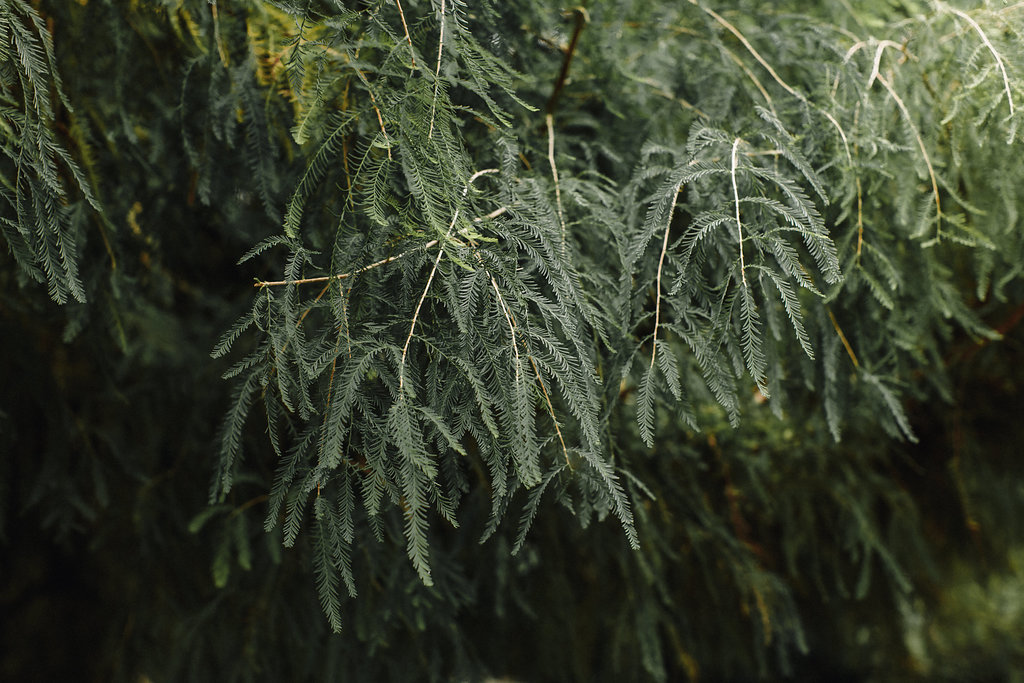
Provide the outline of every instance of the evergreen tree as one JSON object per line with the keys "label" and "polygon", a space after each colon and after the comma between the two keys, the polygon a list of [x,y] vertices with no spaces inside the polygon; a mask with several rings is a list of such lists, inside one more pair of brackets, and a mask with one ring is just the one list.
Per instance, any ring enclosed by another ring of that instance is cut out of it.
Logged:
{"label": "evergreen tree", "polygon": [[[737,680],[818,677],[880,680],[1010,678],[1024,662],[1020,512],[1020,351],[1024,288],[1018,188],[1024,180],[1024,3],[872,0],[862,3],[588,1],[568,10],[529,0],[132,0],[0,0],[2,377],[0,486],[2,677],[18,680],[87,674],[95,680],[479,680],[497,674],[529,680]],[[37,654],[81,642],[62,659]]]}

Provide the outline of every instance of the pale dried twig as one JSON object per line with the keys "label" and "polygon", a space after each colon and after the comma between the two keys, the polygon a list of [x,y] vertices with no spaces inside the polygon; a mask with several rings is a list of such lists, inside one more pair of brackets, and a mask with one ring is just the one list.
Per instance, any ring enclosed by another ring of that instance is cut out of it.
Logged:
{"label": "pale dried twig", "polygon": [[438,240],[431,240],[425,244],[416,248],[378,261],[356,270],[335,275],[323,276],[293,280],[267,281],[258,281],[253,285],[258,288],[277,286],[305,284],[345,279],[370,270],[387,264],[402,258],[415,251],[422,249],[428,249],[438,243]]}
{"label": "pale dried twig", "polygon": [[758,52],[742,33],[733,25],[714,11],[701,5],[695,0],[689,1],[697,6],[712,17],[717,22],[729,31],[739,40],[750,53],[769,73],[779,85],[792,95],[798,99],[805,100],[802,96],[782,79],[773,68]]}
{"label": "pale dried twig", "polygon": [[406,39],[410,49],[411,68],[415,69],[416,65],[414,51],[408,27],[402,6],[400,0],[395,0],[404,30]]}
{"label": "pale dried twig", "polygon": [[548,132],[548,158],[551,169],[555,191],[557,213],[561,229],[562,251],[562,255],[565,256],[566,241],[567,237],[566,232],[566,226],[561,198],[559,180],[555,157],[554,138],[553,117],[551,113],[547,113],[545,118]]}
{"label": "pale dried twig", "polygon": [[760,54],[743,34],[736,27],[714,11],[701,5],[695,0],[690,0],[691,3],[697,6],[730,32],[742,43],[747,50],[768,72],[778,84],[786,90],[789,94],[821,112],[838,131],[843,142],[847,158],[852,165],[852,159],[849,149],[848,139],[842,127],[830,113],[811,103],[802,95],[782,79],[774,69]]}
{"label": "pale dried twig", "polygon": [[[873,66],[866,86],[869,90],[875,80],[880,77],[880,62],[885,48],[889,47],[894,48],[903,52],[905,48],[902,44],[889,40],[881,40],[877,45],[873,61]],[[847,60],[854,51],[853,47],[847,54]]]}
{"label": "pale dried twig", "polygon": [[980,36],[984,44],[993,56],[1001,73],[1008,102],[1011,116],[1014,114],[1014,106],[1012,98],[1010,84],[1003,60],[979,24],[965,12],[941,2],[941,6],[964,20],[971,25]]}
{"label": "pale dried twig", "polygon": [[516,382],[518,383],[520,376],[519,350],[516,340],[516,333],[514,321],[512,316],[506,305],[498,287],[496,280],[492,275],[490,279],[498,301],[504,315],[509,326],[512,339],[512,346],[515,358],[516,374]]}
{"label": "pale dried twig", "polygon": [[732,146],[731,163],[731,177],[734,196],[735,208],[735,216],[739,241],[739,252],[742,284],[745,288],[747,284],[745,276],[745,268],[743,248],[743,236],[742,227],[740,219],[740,209],[738,187],[736,175],[737,163],[737,153],[738,147],[741,142],[741,138],[736,138]]}
{"label": "pale dried twig", "polygon": [[936,176],[924,142],[914,123],[910,113],[906,106],[893,87],[890,82],[879,74],[876,74],[875,79],[883,85],[897,104],[907,123],[914,135],[920,149],[928,171],[932,187],[937,213],[937,220],[941,221],[942,213],[939,193]]}
{"label": "pale dried twig", "polygon": [[444,41],[445,24],[446,4],[446,0],[441,0],[441,4],[440,13],[441,11],[438,51],[435,73],[435,82],[431,110],[430,122],[428,134],[428,138],[432,137],[436,108],[436,104],[440,80],[439,79]]}
{"label": "pale dried twig", "polygon": [[665,230],[661,252],[659,260],[656,278],[656,304],[655,319],[652,346],[653,346],[650,365],[653,369],[657,348],[657,336],[660,320],[661,280],[664,260],[666,255],[671,224],[677,202],[678,195],[681,190],[682,184],[676,186],[673,195]]}

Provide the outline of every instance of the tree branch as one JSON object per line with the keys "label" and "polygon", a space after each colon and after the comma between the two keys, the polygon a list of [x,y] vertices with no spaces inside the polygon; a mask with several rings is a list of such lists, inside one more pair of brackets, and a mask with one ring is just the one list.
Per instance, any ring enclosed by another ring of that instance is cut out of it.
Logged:
{"label": "tree branch", "polygon": [[587,2],[584,0],[583,4],[572,9],[576,12],[576,25],[565,55],[560,72],[557,78],[551,95],[547,103],[545,110],[549,117],[555,110],[557,102],[567,80],[571,62],[575,53],[580,35],[584,27],[589,21],[589,14],[585,6]]}

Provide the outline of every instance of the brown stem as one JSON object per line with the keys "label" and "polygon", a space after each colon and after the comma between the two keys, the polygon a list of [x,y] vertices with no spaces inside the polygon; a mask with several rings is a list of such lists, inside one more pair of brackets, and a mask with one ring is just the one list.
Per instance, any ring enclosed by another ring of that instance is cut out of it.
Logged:
{"label": "brown stem", "polygon": [[576,25],[564,58],[562,66],[551,95],[547,103],[545,111],[549,114],[553,114],[559,97],[567,79],[571,62],[576,50],[579,38],[584,26],[589,20],[589,15],[586,9],[586,0],[579,6],[574,8],[576,15]]}

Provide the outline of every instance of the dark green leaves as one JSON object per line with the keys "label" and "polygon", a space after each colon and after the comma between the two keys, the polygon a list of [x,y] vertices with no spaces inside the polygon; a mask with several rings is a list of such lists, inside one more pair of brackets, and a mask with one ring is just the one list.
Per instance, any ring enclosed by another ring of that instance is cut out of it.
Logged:
{"label": "dark green leaves", "polygon": [[56,66],[52,38],[36,10],[22,0],[12,0],[0,4],[0,154],[4,158],[0,170],[0,199],[6,215],[0,217],[0,230],[22,272],[34,280],[47,283],[50,297],[58,303],[86,300],[78,263],[80,247],[90,212],[79,209],[78,203],[84,202],[95,211],[101,210],[88,181],[54,128],[57,112],[75,116],[66,98]]}
{"label": "dark green leaves", "polygon": [[[251,351],[230,371],[240,386],[222,438],[220,493],[231,487],[247,411],[259,396],[277,461],[266,528],[282,525],[286,545],[312,531],[314,569],[323,608],[333,626],[339,624],[342,580],[354,592],[350,548],[369,537],[403,541],[411,566],[423,584],[436,587],[437,528],[457,529],[476,490],[487,500],[486,540],[517,519],[513,549],[521,551],[544,504],[563,504],[584,523],[614,515],[634,548],[642,543],[632,513],[650,489],[630,475],[641,442],[657,458],[674,450],[661,435],[685,433],[699,443],[708,424],[740,425],[740,413],[766,403],[775,417],[819,403],[832,442],[865,413],[897,435],[914,438],[900,395],[908,367],[924,362],[930,333],[945,334],[947,318],[977,336],[990,335],[932,259],[940,237],[963,248],[995,250],[996,239],[971,223],[985,213],[955,181],[957,164],[932,164],[946,146],[966,156],[963,140],[945,139],[930,119],[912,120],[901,93],[923,81],[897,78],[887,60],[900,44],[827,29],[812,18],[769,14],[777,26],[811,27],[779,51],[766,27],[733,25],[734,15],[685,6],[647,15],[650,26],[675,25],[687,41],[660,42],[673,66],[644,52],[587,56],[578,81],[563,82],[562,107],[542,122],[525,103],[544,101],[549,83],[518,76],[516,67],[570,63],[560,48],[545,56],[503,47],[502,7],[410,2],[353,10],[285,8],[299,23],[286,48],[287,95],[295,108],[290,137],[304,161],[282,220],[282,236],[261,242],[249,255],[277,259],[278,279],[261,282],[254,310],[224,335],[214,355],[252,336]],[[247,151],[258,194],[270,209],[276,186],[257,177],[277,158],[260,146],[277,129],[245,91]],[[773,577],[754,572],[744,595],[791,610]],[[955,216],[932,215],[940,186],[963,211]],[[607,7],[602,22],[640,31]],[[986,290],[995,269],[992,255],[979,261]],[[629,71],[622,93],[601,85]],[[1013,91],[989,99],[983,120]],[[970,88],[990,86],[991,74],[982,70]],[[656,80],[633,72],[635,63],[657,72]],[[887,205],[885,188],[900,183]],[[925,87],[920,102],[939,96]],[[621,434],[623,413],[634,422]]]}

